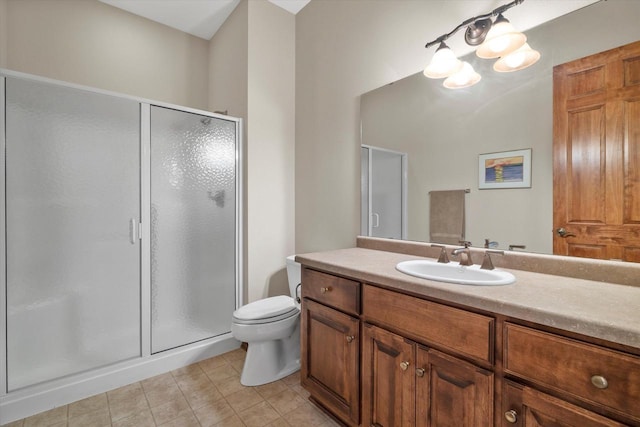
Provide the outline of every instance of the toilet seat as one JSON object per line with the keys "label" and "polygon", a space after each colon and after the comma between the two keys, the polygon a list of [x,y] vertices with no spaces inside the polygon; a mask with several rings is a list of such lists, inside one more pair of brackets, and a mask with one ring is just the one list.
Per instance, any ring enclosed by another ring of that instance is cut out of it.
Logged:
{"label": "toilet seat", "polygon": [[259,324],[270,323],[289,318],[298,314],[299,310],[296,305],[294,299],[288,296],[281,295],[258,300],[241,307],[233,313],[233,322],[239,324]]}

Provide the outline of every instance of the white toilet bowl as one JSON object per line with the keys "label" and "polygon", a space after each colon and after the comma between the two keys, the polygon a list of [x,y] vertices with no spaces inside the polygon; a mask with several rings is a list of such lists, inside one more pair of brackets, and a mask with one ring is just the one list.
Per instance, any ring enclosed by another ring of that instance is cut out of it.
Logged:
{"label": "white toilet bowl", "polygon": [[300,305],[297,301],[297,289],[300,282],[300,265],[294,261],[294,256],[289,256],[287,260],[287,271],[291,296],[277,296],[255,301],[240,308],[233,313],[232,334],[237,340],[248,343],[247,353],[240,381],[244,386],[257,386],[278,380],[300,370]]}

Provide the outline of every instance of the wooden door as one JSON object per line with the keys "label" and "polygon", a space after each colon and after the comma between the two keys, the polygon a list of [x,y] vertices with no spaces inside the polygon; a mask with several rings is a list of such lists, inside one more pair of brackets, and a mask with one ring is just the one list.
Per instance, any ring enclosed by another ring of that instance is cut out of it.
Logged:
{"label": "wooden door", "polygon": [[420,347],[417,351],[416,360],[417,371],[416,392],[417,427],[485,427],[493,424],[493,373],[461,360],[434,350]]}
{"label": "wooden door", "polygon": [[302,305],[301,332],[301,381],[303,386],[309,390],[312,395],[317,401],[339,417],[348,425],[355,426],[359,425],[359,404],[360,400],[359,387],[359,320],[355,318],[305,298]]}
{"label": "wooden door", "polygon": [[553,249],[556,254],[605,259],[617,259],[640,262],[640,41],[554,67],[554,139],[553,154],[554,208],[554,228]]}
{"label": "wooden door", "polygon": [[363,412],[363,426],[390,427],[413,427],[415,419],[415,369],[414,358],[415,344],[400,336],[368,324],[363,325],[363,366],[362,374]]}
{"label": "wooden door", "polygon": [[504,413],[503,422],[503,427],[511,426],[526,427],[620,427],[625,425],[599,415],[585,409],[578,407],[560,399],[550,396],[531,388],[507,381],[505,387],[503,406]]}

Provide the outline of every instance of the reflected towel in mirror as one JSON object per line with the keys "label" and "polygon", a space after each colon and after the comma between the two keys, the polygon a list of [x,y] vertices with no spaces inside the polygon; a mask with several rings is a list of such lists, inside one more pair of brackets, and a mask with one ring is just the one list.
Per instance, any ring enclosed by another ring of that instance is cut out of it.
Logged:
{"label": "reflected towel in mirror", "polygon": [[430,241],[435,243],[456,244],[465,240],[465,195],[469,190],[460,190],[434,191],[429,192],[430,198]]}

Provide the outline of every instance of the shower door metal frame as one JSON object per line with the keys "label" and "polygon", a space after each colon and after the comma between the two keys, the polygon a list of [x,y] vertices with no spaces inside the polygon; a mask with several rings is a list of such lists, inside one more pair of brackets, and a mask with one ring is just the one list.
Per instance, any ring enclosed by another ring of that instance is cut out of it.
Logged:
{"label": "shower door metal frame", "polygon": [[[243,146],[242,119],[205,111],[65,82],[0,68],[0,406],[11,413],[23,413],[41,409],[37,412],[94,394],[100,390],[104,391],[191,363],[198,357],[208,357],[206,351],[218,351],[216,345],[225,351],[235,348],[237,343],[230,332],[224,334],[153,355],[151,353],[151,301],[150,250],[151,223],[150,219],[151,171],[150,151],[151,145],[150,109],[152,105],[234,122],[236,134],[235,167],[236,174],[235,205],[235,310],[242,305],[243,297],[243,173]],[[6,78],[17,78],[132,100],[140,104],[140,216],[138,223],[141,252],[140,259],[140,326],[141,330],[140,357],[85,372],[79,373],[37,384],[9,393],[7,389],[7,335],[6,218],[6,132],[5,124]],[[0,416],[0,424],[4,424],[3,417]]]}
{"label": "shower door metal frame", "polygon": [[0,288],[0,310],[3,314],[0,318],[0,397],[7,394],[8,379],[7,360],[7,297],[6,264],[6,169],[6,137],[5,120],[6,116],[5,105],[5,87],[6,78],[0,75],[0,174],[2,185],[0,185],[0,274],[2,285]]}

